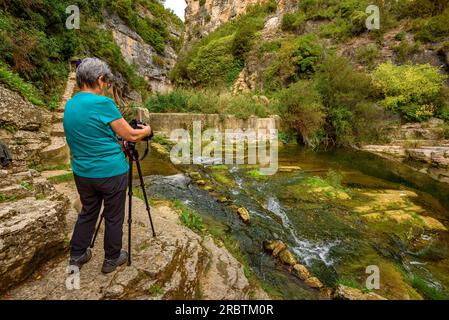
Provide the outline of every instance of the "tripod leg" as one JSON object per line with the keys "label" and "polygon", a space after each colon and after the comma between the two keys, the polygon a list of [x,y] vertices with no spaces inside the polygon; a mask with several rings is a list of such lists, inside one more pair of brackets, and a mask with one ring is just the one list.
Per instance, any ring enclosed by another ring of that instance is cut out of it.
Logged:
{"label": "tripod leg", "polygon": [[136,164],[139,176],[140,182],[146,206],[146,210],[147,210],[151,226],[153,234],[153,237],[156,237],[156,235],[152,219],[150,206],[145,188],[145,186],[141,169],[140,163],[137,160]]}
{"label": "tripod leg", "polygon": [[94,248],[94,245],[100,229],[102,222],[104,218],[104,216],[102,212],[100,220],[97,227],[93,238],[91,243],[90,248]]}
{"label": "tripod leg", "polygon": [[128,266],[130,266],[132,262],[131,253],[132,255],[131,248],[131,238],[132,218],[132,202],[133,192],[132,188],[133,174],[133,161],[131,157],[130,159],[129,164],[130,170],[129,168],[128,183],[128,195],[129,199],[128,206]]}

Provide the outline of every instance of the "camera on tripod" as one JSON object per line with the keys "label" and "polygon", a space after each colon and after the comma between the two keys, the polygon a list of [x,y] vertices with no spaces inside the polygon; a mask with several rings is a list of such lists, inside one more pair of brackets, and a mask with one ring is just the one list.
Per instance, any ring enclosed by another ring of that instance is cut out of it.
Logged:
{"label": "camera on tripod", "polygon": [[[143,122],[138,119],[134,119],[130,121],[129,124],[133,129],[137,130],[142,129],[138,126],[140,125],[147,126],[147,124]],[[149,141],[153,138],[154,134],[153,131],[150,135],[150,136],[145,137],[142,141]]]}

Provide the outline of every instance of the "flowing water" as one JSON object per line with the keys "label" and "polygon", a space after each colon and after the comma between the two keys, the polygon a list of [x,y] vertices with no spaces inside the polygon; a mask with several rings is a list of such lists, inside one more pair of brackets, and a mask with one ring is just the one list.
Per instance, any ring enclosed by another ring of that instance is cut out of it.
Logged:
{"label": "flowing water", "polygon": [[219,203],[214,196],[184,179],[169,177],[179,172],[166,161],[151,155],[143,164],[143,172],[148,178],[150,197],[182,201],[201,215],[211,232],[234,241],[257,277],[281,297],[288,299],[316,299],[319,293],[310,289],[272,257],[264,252],[262,244],[264,240],[280,240],[285,242],[300,262],[308,266],[311,271],[327,285],[331,287],[342,284],[363,288],[367,277],[366,268],[371,265],[379,266],[381,287],[377,292],[389,298],[403,299],[410,298],[447,298],[449,290],[449,235],[445,228],[449,228],[449,186],[438,182],[401,164],[381,159],[369,154],[347,150],[336,150],[324,152],[314,152],[294,146],[280,149],[279,161],[282,171],[273,176],[260,176],[253,166],[210,166],[190,168],[201,173],[219,194],[228,196],[236,206],[248,208],[252,223],[244,225],[229,204]]}

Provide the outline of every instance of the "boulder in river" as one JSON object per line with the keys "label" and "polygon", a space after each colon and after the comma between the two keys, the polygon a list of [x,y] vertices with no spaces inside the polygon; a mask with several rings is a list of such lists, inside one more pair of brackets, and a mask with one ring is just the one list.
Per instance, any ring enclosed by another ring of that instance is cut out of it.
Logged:
{"label": "boulder in river", "polygon": [[324,286],[320,280],[318,278],[314,277],[310,277],[305,280],[305,284],[312,288],[319,289],[323,288]]}
{"label": "boulder in river", "polygon": [[288,266],[293,266],[297,264],[297,261],[295,257],[288,249],[285,249],[279,253],[279,257],[281,261],[285,264],[290,265]]}
{"label": "boulder in river", "polygon": [[293,266],[293,268],[298,276],[301,280],[305,280],[311,277],[311,275],[308,269],[303,265],[298,263]]}
{"label": "boulder in river", "polygon": [[334,294],[334,299],[339,300],[388,300],[383,297],[373,292],[364,293],[360,290],[356,288],[353,288],[342,285],[339,285]]}
{"label": "boulder in river", "polygon": [[249,223],[250,221],[250,216],[248,210],[246,208],[240,207],[242,208],[238,208],[237,212],[244,223]]}

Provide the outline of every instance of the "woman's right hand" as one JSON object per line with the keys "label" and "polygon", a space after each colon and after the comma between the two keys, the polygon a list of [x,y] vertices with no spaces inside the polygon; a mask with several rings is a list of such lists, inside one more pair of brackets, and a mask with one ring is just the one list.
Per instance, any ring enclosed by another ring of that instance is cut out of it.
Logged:
{"label": "woman's right hand", "polygon": [[152,132],[152,130],[150,126],[142,125],[139,124],[138,127],[143,130],[147,130],[145,131],[146,135],[145,134],[144,138],[150,136]]}
{"label": "woman's right hand", "polygon": [[116,134],[126,141],[131,142],[138,142],[151,135],[152,131],[150,126],[140,126],[139,125],[140,129],[133,129],[123,117],[110,123],[111,127]]}

